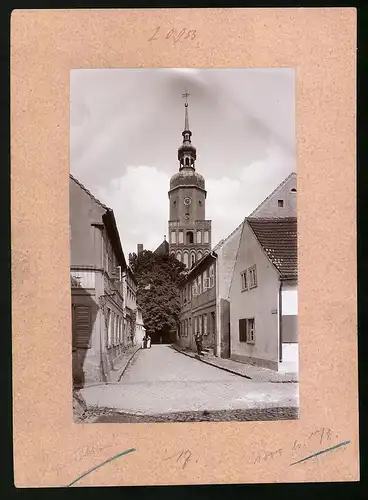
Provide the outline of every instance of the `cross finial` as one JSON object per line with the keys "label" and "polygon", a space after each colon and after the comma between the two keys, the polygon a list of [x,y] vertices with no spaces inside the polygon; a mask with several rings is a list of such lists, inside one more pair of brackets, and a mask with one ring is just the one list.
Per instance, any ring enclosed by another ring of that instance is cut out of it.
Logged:
{"label": "cross finial", "polygon": [[188,99],[187,99],[190,94],[189,92],[188,94],[187,90],[185,93],[182,93],[182,98],[185,98],[185,106],[188,106]]}

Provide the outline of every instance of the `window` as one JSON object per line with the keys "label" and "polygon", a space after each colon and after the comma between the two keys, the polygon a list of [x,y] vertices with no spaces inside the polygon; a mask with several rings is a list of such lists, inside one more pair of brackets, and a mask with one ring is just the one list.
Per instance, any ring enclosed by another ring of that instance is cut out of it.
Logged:
{"label": "window", "polygon": [[257,279],[256,270],[256,266],[252,266],[254,267],[249,268],[249,282],[250,280],[249,287],[252,288],[253,288],[257,286]]}
{"label": "window", "polygon": [[239,341],[248,343],[253,344],[255,343],[255,322],[254,318],[247,318],[249,319],[242,318],[244,319],[239,319]]}
{"label": "window", "polygon": [[195,317],[194,320],[194,335],[196,335],[198,331],[198,317]]}
{"label": "window", "polygon": [[247,343],[252,343],[252,345],[255,341],[255,322],[254,318],[249,318],[251,319],[247,319]]}
{"label": "window", "polygon": [[247,276],[247,272],[246,270],[241,273],[241,290],[243,291],[248,289]]}
{"label": "window", "polygon": [[202,316],[200,316],[202,315],[198,316],[198,328],[199,334],[202,334]]}
{"label": "window", "polygon": [[214,264],[212,264],[209,269],[209,288],[211,288],[213,287],[215,283],[214,282],[215,278],[214,273]]}
{"label": "window", "polygon": [[91,311],[89,306],[79,304],[74,306],[74,313],[72,318],[73,322],[74,343],[75,347],[80,348],[90,348],[91,346],[90,340],[92,332],[91,315]]}
{"label": "window", "polygon": [[278,202],[278,207],[283,207],[284,205],[284,200],[279,199]]}
{"label": "window", "polygon": [[211,323],[210,328],[212,333],[215,334],[216,330],[216,319],[215,312],[211,312]]}
{"label": "window", "polygon": [[291,191],[292,193],[296,193],[297,192],[296,188],[292,188]]}
{"label": "window", "polygon": [[179,244],[183,244],[184,239],[184,235],[183,231],[179,231]]}
{"label": "window", "polygon": [[201,244],[202,242],[202,233],[201,231],[197,231],[196,236],[197,234],[197,243]]}
{"label": "window", "polygon": [[111,310],[109,309],[107,309],[107,347],[110,347],[111,343],[111,323],[112,319],[111,314]]}
{"label": "window", "polygon": [[184,252],[184,256],[183,261],[186,267],[189,267],[189,257],[188,252]]}
{"label": "window", "polygon": [[176,257],[179,262],[181,262],[181,258],[182,258],[181,252],[177,252],[177,253]]}
{"label": "window", "polygon": [[210,232],[206,231],[204,233],[204,243],[207,244],[209,243],[209,233]]}
{"label": "window", "polygon": [[198,281],[198,294],[201,294],[202,292],[202,275],[199,275],[197,279]]}
{"label": "window", "polygon": [[196,281],[195,279],[192,283],[192,297],[196,296],[197,294],[197,290]]}
{"label": "window", "polygon": [[186,243],[189,244],[193,244],[194,240],[194,236],[192,231],[188,231],[186,234]]}
{"label": "window", "polygon": [[208,318],[206,313],[204,316],[203,314],[203,334],[206,335],[208,334],[208,323],[207,325]]}
{"label": "window", "polygon": [[202,255],[202,251],[199,250],[197,253],[197,259],[198,261],[202,259],[203,253]]}
{"label": "window", "polygon": [[173,231],[171,233],[171,243],[174,244],[176,243],[176,233],[177,232]]}
{"label": "window", "polygon": [[195,255],[193,252],[191,255],[191,266],[194,266],[195,262]]}
{"label": "window", "polygon": [[203,273],[202,277],[203,281],[203,291],[206,291],[209,287],[207,275],[207,271],[206,269]]}

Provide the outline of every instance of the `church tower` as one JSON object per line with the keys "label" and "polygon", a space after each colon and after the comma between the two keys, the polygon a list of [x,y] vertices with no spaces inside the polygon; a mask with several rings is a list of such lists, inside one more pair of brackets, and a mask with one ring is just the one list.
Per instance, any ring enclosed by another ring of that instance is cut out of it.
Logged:
{"label": "church tower", "polygon": [[211,220],[205,220],[205,208],[206,198],[205,181],[202,175],[198,174],[195,169],[196,149],[191,142],[192,133],[189,128],[188,99],[189,94],[184,92],[185,104],[185,120],[184,129],[182,133],[183,141],[178,150],[179,171],[170,178],[170,189],[168,193],[170,206],[169,211],[169,250],[178,260],[183,262],[189,268],[211,250]]}

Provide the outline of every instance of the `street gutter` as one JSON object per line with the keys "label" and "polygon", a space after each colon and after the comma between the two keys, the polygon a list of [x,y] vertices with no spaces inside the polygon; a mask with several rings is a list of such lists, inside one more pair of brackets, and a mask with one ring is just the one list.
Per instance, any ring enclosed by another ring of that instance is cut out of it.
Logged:
{"label": "street gutter", "polygon": [[189,354],[184,351],[181,350],[174,345],[170,346],[178,352],[193,359],[197,359],[197,360],[209,365],[217,368],[229,373],[231,373],[246,379],[252,380],[252,378],[248,376],[237,372],[228,368],[222,367],[208,360],[202,358],[197,355],[192,356],[194,355]]}

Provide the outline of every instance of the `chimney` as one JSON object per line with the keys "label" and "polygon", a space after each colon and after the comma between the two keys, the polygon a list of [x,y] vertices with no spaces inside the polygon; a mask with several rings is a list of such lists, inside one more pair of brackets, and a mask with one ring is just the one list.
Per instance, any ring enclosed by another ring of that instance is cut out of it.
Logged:
{"label": "chimney", "polygon": [[138,244],[137,247],[137,255],[141,254],[143,251],[143,244]]}

